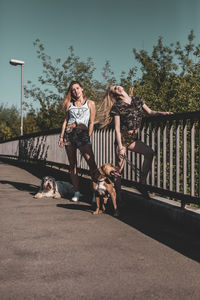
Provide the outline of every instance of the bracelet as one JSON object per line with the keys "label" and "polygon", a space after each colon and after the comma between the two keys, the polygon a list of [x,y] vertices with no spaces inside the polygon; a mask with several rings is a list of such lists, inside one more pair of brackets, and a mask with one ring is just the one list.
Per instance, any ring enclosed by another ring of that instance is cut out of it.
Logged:
{"label": "bracelet", "polygon": [[63,139],[62,135],[61,137],[60,135],[59,138]]}
{"label": "bracelet", "polygon": [[117,151],[120,152],[124,149],[122,148]]}

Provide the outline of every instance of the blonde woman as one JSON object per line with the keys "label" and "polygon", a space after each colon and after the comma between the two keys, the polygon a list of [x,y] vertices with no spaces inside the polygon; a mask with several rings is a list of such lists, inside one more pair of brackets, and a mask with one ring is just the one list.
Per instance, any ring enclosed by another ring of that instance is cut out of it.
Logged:
{"label": "blonde woman", "polygon": [[80,200],[80,193],[78,188],[79,182],[78,183],[77,166],[77,150],[78,148],[85,159],[89,167],[91,174],[97,169],[96,163],[95,162],[90,140],[93,130],[96,111],[95,104],[93,101],[87,99],[85,95],[84,90],[81,84],[77,81],[72,81],[67,91],[66,96],[63,103],[63,107],[66,112],[66,117],[63,123],[61,132],[59,140],[59,147],[65,147],[69,162],[70,166],[70,173],[72,182],[74,189],[74,195],[71,200],[75,202]]}
{"label": "blonde woman", "polygon": [[[153,149],[138,139],[138,131],[141,125],[142,117],[142,110],[146,111],[150,115],[161,115],[172,114],[168,112],[160,112],[151,110],[140,97],[132,97],[127,94],[122,86],[117,85],[113,85],[108,88],[106,96],[99,111],[97,118],[101,128],[106,128],[114,119],[115,136],[116,134],[115,144],[117,163],[121,171],[122,171],[124,165],[124,161],[123,157],[126,153],[127,149],[143,155],[144,159],[140,177],[140,182],[144,184],[146,183],[146,179],[153,160],[154,153]],[[116,185],[117,189],[120,190],[120,184],[119,181]],[[147,192],[141,189],[145,195],[148,196]]]}

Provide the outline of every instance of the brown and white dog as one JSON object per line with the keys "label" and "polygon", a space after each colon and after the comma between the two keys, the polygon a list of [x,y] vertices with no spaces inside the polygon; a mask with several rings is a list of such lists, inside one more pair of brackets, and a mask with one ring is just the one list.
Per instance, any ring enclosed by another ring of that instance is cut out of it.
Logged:
{"label": "brown and white dog", "polygon": [[[105,205],[108,199],[111,198],[113,204],[114,210],[114,216],[118,216],[119,214],[116,201],[116,192],[113,181],[116,177],[120,176],[120,174],[118,168],[110,163],[106,163],[97,169],[93,176],[92,180],[92,186],[94,193],[95,191],[96,205],[96,209],[93,214],[99,214],[105,211]],[[101,205],[102,209],[99,209]]]}

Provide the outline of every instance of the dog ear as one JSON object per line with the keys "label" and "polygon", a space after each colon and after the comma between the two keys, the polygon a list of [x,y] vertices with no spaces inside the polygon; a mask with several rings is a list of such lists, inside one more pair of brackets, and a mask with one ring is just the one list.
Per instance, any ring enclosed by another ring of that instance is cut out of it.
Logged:
{"label": "dog ear", "polygon": [[101,169],[105,176],[109,176],[109,172],[110,164],[109,163],[105,163],[101,168]]}
{"label": "dog ear", "polygon": [[99,176],[101,175],[100,170],[101,169],[97,169],[93,172],[92,177],[92,179],[95,183],[97,181]]}
{"label": "dog ear", "polygon": [[105,176],[105,165],[106,164],[102,165],[99,169],[101,175],[104,174]]}
{"label": "dog ear", "polygon": [[45,178],[46,177],[43,177],[41,183],[42,188],[44,186]]}
{"label": "dog ear", "polygon": [[53,191],[55,194],[56,190],[56,183],[54,178],[52,176],[53,187]]}
{"label": "dog ear", "polygon": [[40,188],[39,187],[39,192],[43,191],[44,187],[44,176],[41,181]]}

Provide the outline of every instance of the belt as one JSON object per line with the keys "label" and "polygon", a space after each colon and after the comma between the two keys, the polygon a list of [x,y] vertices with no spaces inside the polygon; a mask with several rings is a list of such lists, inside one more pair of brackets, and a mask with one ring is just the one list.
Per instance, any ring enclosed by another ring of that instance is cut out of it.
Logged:
{"label": "belt", "polygon": [[71,129],[76,128],[86,130],[88,130],[88,127],[85,125],[81,123],[70,123],[72,124],[68,124],[66,129],[67,131]]}

